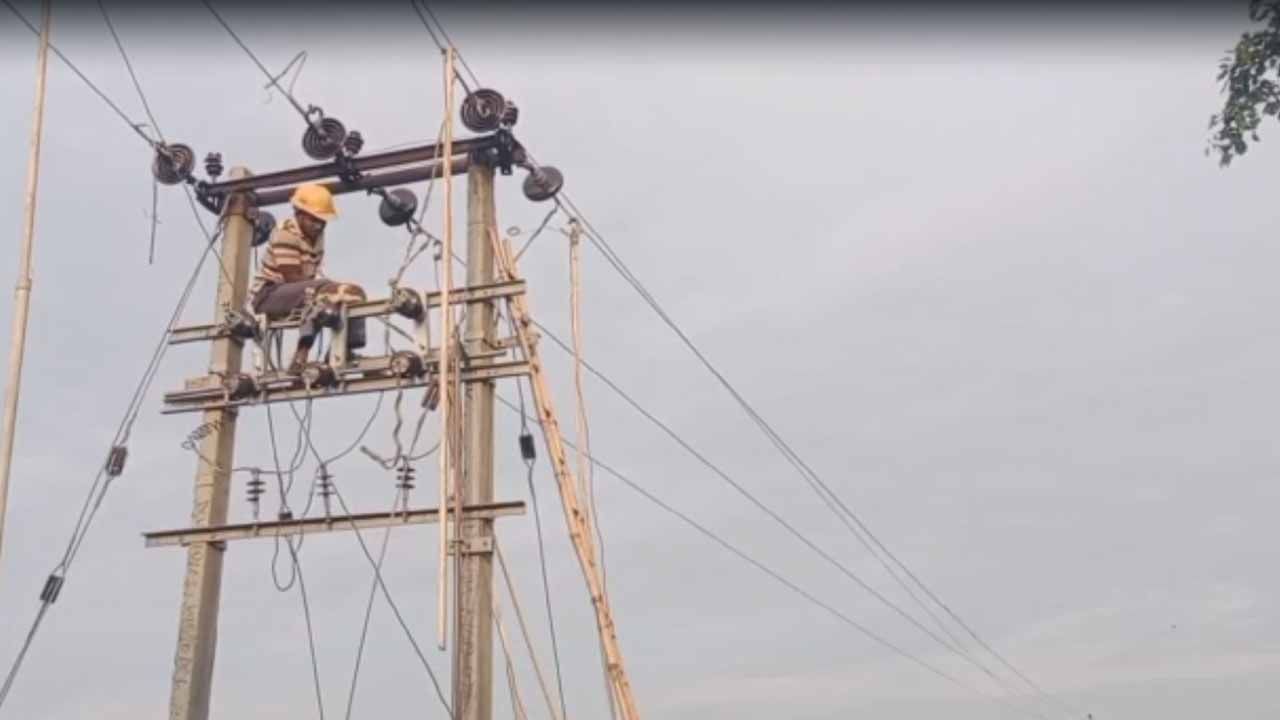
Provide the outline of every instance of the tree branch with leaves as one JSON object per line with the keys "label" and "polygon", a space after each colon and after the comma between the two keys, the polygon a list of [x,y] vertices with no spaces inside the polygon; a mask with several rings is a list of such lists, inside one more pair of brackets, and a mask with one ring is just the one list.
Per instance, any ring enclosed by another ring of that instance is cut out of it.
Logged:
{"label": "tree branch with leaves", "polygon": [[1258,129],[1264,118],[1270,116],[1280,120],[1280,0],[1249,0],[1249,16],[1252,21],[1265,24],[1262,28],[1244,33],[1231,52],[1220,61],[1218,80],[1226,97],[1222,112],[1212,115],[1209,126],[1212,133],[1206,154],[1217,152],[1221,166],[1228,166],[1233,159],[1246,153],[1250,142],[1260,142]]}

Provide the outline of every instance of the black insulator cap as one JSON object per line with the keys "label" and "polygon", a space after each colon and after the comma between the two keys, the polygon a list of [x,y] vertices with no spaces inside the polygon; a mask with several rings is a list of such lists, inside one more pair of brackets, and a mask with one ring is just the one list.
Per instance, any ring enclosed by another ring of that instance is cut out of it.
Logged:
{"label": "black insulator cap", "polygon": [[564,186],[564,177],[559,170],[551,166],[542,166],[531,171],[524,181],[522,187],[523,192],[527,199],[536,202],[541,202],[555,197]]}
{"label": "black insulator cap", "polygon": [[385,194],[379,206],[379,216],[383,223],[393,227],[403,225],[412,219],[417,209],[417,199],[415,194],[410,190],[403,188],[399,188],[390,191]]}
{"label": "black insulator cap", "polygon": [[364,143],[362,135],[359,131],[353,130],[348,133],[343,141],[343,149],[348,156],[353,156],[358,154],[363,147]]}
{"label": "black insulator cap", "polygon": [[206,173],[211,179],[215,180],[223,173],[224,167],[221,153],[215,152],[209,152],[204,159]]}
{"label": "black insulator cap", "polygon": [[536,459],[536,448],[533,436],[527,431],[523,431],[519,437],[519,443],[522,459],[530,462]]}
{"label": "black insulator cap", "polygon": [[252,245],[256,247],[265,244],[270,238],[276,226],[276,219],[273,214],[267,211],[259,209],[254,219]]}
{"label": "black insulator cap", "polygon": [[405,287],[396,287],[392,293],[391,304],[393,311],[407,318],[416,320],[422,317],[424,310],[422,301],[416,293]]}

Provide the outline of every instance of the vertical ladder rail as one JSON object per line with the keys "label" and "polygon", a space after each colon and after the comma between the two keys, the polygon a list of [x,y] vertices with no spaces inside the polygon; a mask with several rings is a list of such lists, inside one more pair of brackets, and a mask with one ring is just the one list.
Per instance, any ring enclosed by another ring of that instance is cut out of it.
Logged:
{"label": "vertical ladder rail", "polygon": [[[563,508],[571,539],[592,601],[607,667],[610,692],[623,720],[639,720],[640,716],[627,675],[610,604],[604,588],[594,541],[593,522],[583,506],[568,458],[547,383],[542,371],[542,364],[536,342],[530,331],[532,320],[524,294],[507,298],[507,305],[516,326],[516,333],[530,368],[531,387],[546,445],[556,477]],[[491,234],[499,275],[503,279],[515,279],[518,275],[509,242],[499,238],[495,229]]]}

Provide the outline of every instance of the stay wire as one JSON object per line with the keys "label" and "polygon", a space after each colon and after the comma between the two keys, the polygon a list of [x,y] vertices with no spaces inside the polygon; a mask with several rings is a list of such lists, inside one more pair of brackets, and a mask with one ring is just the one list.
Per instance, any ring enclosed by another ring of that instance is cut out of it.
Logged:
{"label": "stay wire", "polygon": [[[81,508],[66,548],[46,583],[46,591],[52,592],[42,592],[41,603],[23,643],[0,688],[0,709],[4,706],[18,674],[50,607],[56,600],[93,522],[112,483],[113,477],[106,472],[106,461],[98,469]],[[159,365],[168,349],[168,338],[185,308],[211,250],[221,235],[223,229],[220,223],[216,233],[207,236],[208,241],[179,297],[139,382],[135,388],[113,439],[112,448],[125,447],[144,398],[158,372]]]}
{"label": "stay wire", "polygon": [[[558,696],[562,718],[568,718],[558,637],[550,585],[547,559],[541,515],[534,479],[536,459],[524,460],[527,471],[526,477],[534,517],[542,585],[556,677]],[[521,430],[526,433],[528,429],[524,406],[523,390],[519,389]],[[517,387],[521,388],[520,378],[517,378]]]}
{"label": "stay wire", "polygon": [[[976,632],[946,605],[896,557],[846,504],[747,401],[666,312],[575,205],[567,193],[561,192],[564,202],[584,224],[588,231],[587,236],[611,265],[637,292],[663,321],[728,392],[749,417],[824,502],[839,518],[851,520],[881,552],[872,550],[859,534],[850,526],[851,533],[863,544],[894,579],[903,584],[887,562],[894,563],[949,615],[1003,665],[1025,682],[1043,698],[1065,708],[1060,699],[1047,692],[979,637]],[[972,662],[979,665],[988,676],[992,674],[971,655],[961,650],[956,650]],[[881,558],[882,552],[888,561]]]}
{"label": "stay wire", "polygon": [[560,205],[556,204],[547,214],[538,227],[526,242],[521,247],[514,257],[515,262],[519,260],[537,238],[545,229],[550,221],[561,209]]}
{"label": "stay wire", "polygon": [[[458,50],[448,38],[438,20],[424,1],[419,8],[419,0],[410,0],[410,4],[440,52],[444,53],[448,48],[452,48],[459,62],[478,87],[480,83],[463,58]],[[460,72],[455,69],[454,75],[467,93],[471,93],[472,89]],[[446,39],[443,43],[428,18],[423,14],[423,10],[431,16],[440,32]]]}
{"label": "stay wire", "polygon": [[[134,121],[108,96],[56,47],[51,43],[48,48],[92,91],[136,134],[150,146],[154,148],[158,146],[157,141],[142,131],[143,124]],[[39,34],[39,29],[33,24],[8,0],[0,0],[18,19],[25,26],[34,34]]]}
{"label": "stay wire", "polygon": [[[448,33],[444,26],[432,10],[426,0],[421,0],[423,8],[435,23],[444,39],[453,50],[460,64],[466,71],[476,85],[480,86],[479,80]],[[464,89],[467,87],[464,82]]]}
{"label": "stay wire", "polygon": [[[562,190],[555,199],[557,208],[561,208],[561,199],[586,228],[588,237],[614,268],[629,283],[734,397],[786,457],[793,456],[825,491],[856,524],[861,527],[877,546],[955,620],[989,652],[1040,695],[1069,710],[1060,700],[1046,692],[982,639],[929,589],[896,557],[883,544],[847,506],[790,448],[754,410],[719,371],[710,362],[662,308],[655,298],[617,255],[590,221],[573,202],[568,193]],[[423,5],[438,27],[445,40],[454,50],[459,60],[479,86],[479,82],[437,18],[423,0]],[[424,23],[439,47],[444,49],[424,18]],[[900,580],[895,572],[888,571],[895,581]],[[530,152],[530,159],[536,168],[537,163]],[[929,615],[937,622],[938,618],[931,611]],[[914,594],[908,591],[909,595],[918,600]],[[417,0],[412,0],[416,10]],[[881,556],[871,552],[879,560]],[[954,634],[947,632],[950,637],[955,638]],[[988,675],[992,674],[980,665]],[[825,496],[819,491],[820,498]]]}
{"label": "stay wire", "polygon": [[280,85],[276,76],[272,74],[208,0],[201,0],[202,3],[238,45],[253,62],[268,80],[270,85],[274,87],[285,96],[304,121],[311,125],[311,119],[307,111],[292,94]]}
{"label": "stay wire", "polygon": [[[686,514],[676,509],[629,478],[597,458],[591,457],[591,461],[601,470],[617,479],[647,500],[679,519],[736,556],[761,571],[800,596],[894,653],[922,667],[931,673],[971,691],[990,698],[988,694],[977,688],[932,665],[893,643],[802,588],[762,562],[757,560]],[[494,395],[502,404],[514,412],[519,413],[518,407],[500,395]],[[577,450],[571,442],[564,440],[564,445]]]}
{"label": "stay wire", "polygon": [[162,131],[148,102],[132,63],[113,24],[102,0],[96,0],[105,23],[123,60],[150,124],[162,144],[166,142]]}
{"label": "stay wire", "polygon": [[[642,406],[628,393],[583,358],[582,366],[639,413],[663,432],[703,465],[811,550],[886,606],[944,647],[978,668],[1007,690],[1009,686],[976,658],[962,648],[945,640],[872,586],[833,556],[822,549],[801,531],[753,494],[666,424]],[[572,356],[575,352],[568,344],[549,329],[535,320],[533,325],[564,352]]]}

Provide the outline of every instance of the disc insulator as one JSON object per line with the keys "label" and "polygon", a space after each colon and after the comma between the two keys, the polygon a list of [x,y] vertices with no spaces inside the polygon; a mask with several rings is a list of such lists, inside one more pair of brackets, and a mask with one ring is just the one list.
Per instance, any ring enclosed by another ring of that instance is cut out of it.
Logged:
{"label": "disc insulator", "polygon": [[316,388],[324,388],[333,387],[337,382],[337,378],[333,369],[325,363],[314,362],[306,365],[303,369],[300,376],[305,386]]}
{"label": "disc insulator", "polygon": [[474,132],[490,132],[499,128],[506,108],[506,103],[502,95],[495,90],[487,89],[477,89],[468,95],[463,101],[460,112],[462,124]]}
{"label": "disc insulator", "polygon": [[177,185],[190,177],[195,161],[194,151],[188,146],[181,144],[159,145],[152,167],[153,176],[161,183],[167,185]]}
{"label": "disc insulator", "polygon": [[265,244],[269,239],[276,225],[276,220],[273,214],[264,210],[258,210],[257,214],[254,220],[252,246],[259,246]]}
{"label": "disc insulator", "polygon": [[393,227],[403,225],[413,218],[417,208],[417,199],[413,191],[404,188],[398,188],[390,191],[385,194],[379,206],[379,216],[383,223]]}
{"label": "disc insulator", "polygon": [[421,358],[418,354],[408,351],[400,351],[393,354],[389,363],[389,368],[391,373],[400,378],[408,379],[422,374],[423,370],[423,363]]}
{"label": "disc insulator", "polygon": [[406,287],[396,287],[392,294],[391,303],[393,311],[402,316],[414,320],[421,318],[423,313],[422,301],[416,293]]}
{"label": "disc insulator", "polygon": [[343,146],[346,133],[344,125],[338,119],[325,117],[318,121],[318,129],[316,124],[309,125],[303,137],[302,144],[305,153],[310,157],[317,160],[327,160],[333,158]]}
{"label": "disc insulator", "polygon": [[562,188],[564,183],[563,175],[559,170],[551,166],[542,166],[531,171],[524,181],[522,187],[524,195],[530,200],[536,202],[541,202],[555,197]]}

